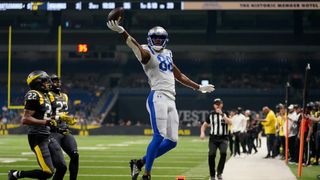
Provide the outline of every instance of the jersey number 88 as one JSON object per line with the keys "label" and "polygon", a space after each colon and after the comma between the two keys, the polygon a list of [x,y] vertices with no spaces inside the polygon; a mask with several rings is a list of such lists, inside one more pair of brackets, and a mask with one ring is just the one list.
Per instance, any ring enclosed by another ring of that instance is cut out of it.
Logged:
{"label": "jersey number 88", "polygon": [[160,63],[159,64],[159,69],[162,71],[166,71],[168,70],[172,72],[173,71],[172,58],[168,56],[164,56],[166,57],[159,55],[158,54],[157,58]]}

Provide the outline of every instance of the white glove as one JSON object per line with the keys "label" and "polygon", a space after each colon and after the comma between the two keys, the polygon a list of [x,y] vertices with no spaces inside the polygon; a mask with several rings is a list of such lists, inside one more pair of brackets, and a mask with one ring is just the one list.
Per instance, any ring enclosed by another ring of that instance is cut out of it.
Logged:
{"label": "white glove", "polygon": [[206,85],[200,85],[199,89],[197,89],[203,93],[210,93],[214,91],[215,90],[214,85],[210,84]]}
{"label": "white glove", "polygon": [[108,28],[112,30],[113,31],[120,33],[122,33],[126,30],[121,26],[119,25],[117,20],[111,20],[107,22],[107,24]]}

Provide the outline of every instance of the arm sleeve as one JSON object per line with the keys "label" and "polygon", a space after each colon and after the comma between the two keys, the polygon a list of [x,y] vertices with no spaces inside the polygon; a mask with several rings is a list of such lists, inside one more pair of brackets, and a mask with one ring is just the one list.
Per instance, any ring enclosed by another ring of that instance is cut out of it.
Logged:
{"label": "arm sleeve", "polygon": [[205,121],[205,123],[206,121],[209,125],[210,123],[211,112],[207,117]]}
{"label": "arm sleeve", "polygon": [[27,100],[26,102],[25,100],[25,105],[24,109],[28,110],[32,110],[35,111],[39,105],[39,101],[35,100]]}

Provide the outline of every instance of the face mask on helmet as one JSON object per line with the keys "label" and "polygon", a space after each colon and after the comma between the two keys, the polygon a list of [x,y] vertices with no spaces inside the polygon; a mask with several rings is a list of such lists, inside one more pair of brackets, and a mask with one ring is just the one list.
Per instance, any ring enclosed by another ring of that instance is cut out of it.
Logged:
{"label": "face mask on helmet", "polygon": [[57,93],[61,91],[61,81],[59,77],[57,75],[53,74],[52,76],[51,74],[52,87],[52,91],[56,92]]}
{"label": "face mask on helmet", "polygon": [[47,92],[51,90],[52,88],[52,82],[49,77],[47,78],[42,79],[42,83],[43,89]]}
{"label": "face mask on helmet", "polygon": [[165,48],[168,41],[169,41],[168,36],[168,34],[164,28],[158,26],[149,30],[148,35],[148,45],[153,49],[157,51],[160,51]]}

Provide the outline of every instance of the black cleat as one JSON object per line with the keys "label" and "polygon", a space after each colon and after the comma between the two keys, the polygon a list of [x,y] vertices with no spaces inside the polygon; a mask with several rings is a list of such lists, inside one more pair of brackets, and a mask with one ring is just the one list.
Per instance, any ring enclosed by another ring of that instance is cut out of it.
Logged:
{"label": "black cleat", "polygon": [[12,174],[16,171],[18,170],[10,170],[8,173],[8,180],[17,180],[17,178]]}
{"label": "black cleat", "polygon": [[271,158],[271,157],[268,153],[268,155],[263,158],[265,159]]}
{"label": "black cleat", "polygon": [[132,180],[137,180],[138,177],[140,172],[141,172],[141,166],[139,169],[138,162],[137,164],[138,160],[134,159],[130,161],[130,165],[131,173]]}
{"label": "black cleat", "polygon": [[142,180],[151,180],[151,175],[143,175],[141,179]]}

